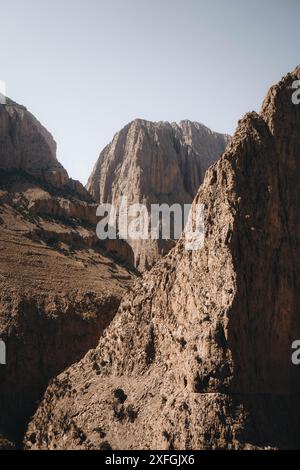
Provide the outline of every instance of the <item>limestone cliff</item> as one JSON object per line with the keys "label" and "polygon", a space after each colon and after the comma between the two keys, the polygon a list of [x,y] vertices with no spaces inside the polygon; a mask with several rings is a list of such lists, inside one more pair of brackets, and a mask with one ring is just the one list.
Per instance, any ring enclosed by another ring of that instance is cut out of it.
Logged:
{"label": "limestone cliff", "polygon": [[[203,180],[205,172],[210,165],[215,162],[224,150],[229,139],[227,135],[219,134],[196,122],[182,121],[178,124],[165,122],[153,122],[137,119],[126,126],[114,136],[113,141],[102,151],[88,182],[87,189],[96,201],[113,203],[118,208],[120,196],[126,196],[128,204],[139,203],[145,204],[150,212],[150,205],[167,203],[170,207],[173,203],[190,204]],[[166,254],[174,244],[172,237],[168,240],[127,240],[133,250],[135,267],[142,271],[149,268],[162,254]]]}
{"label": "limestone cliff", "polygon": [[23,173],[40,178],[56,188],[64,188],[73,190],[86,200],[91,200],[86,190],[80,183],[69,178],[68,173],[58,161],[56,157],[56,144],[52,136],[44,126],[23,106],[18,104],[7,98],[6,105],[0,104],[0,170],[8,172],[22,171]]}

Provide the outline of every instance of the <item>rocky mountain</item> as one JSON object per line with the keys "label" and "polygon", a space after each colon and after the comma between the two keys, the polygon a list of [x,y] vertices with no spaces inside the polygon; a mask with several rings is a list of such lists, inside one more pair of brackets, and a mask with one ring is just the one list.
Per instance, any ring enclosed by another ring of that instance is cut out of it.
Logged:
{"label": "rocky mountain", "polygon": [[83,356],[89,349],[96,346],[105,327],[109,324],[117,310],[122,296],[130,284],[134,274],[110,257],[96,236],[96,205],[81,184],[69,178],[67,172],[56,159],[56,145],[51,135],[25,108],[8,100],[6,105],[0,105],[0,333],[0,339],[5,342],[7,351],[7,365],[0,365],[0,447],[11,447],[13,442],[20,442],[29,417],[34,411],[50,379]]}
{"label": "rocky mountain", "polygon": [[26,449],[229,449],[300,448],[298,426],[300,414],[300,377],[298,369],[291,363],[291,343],[300,336],[299,295],[300,233],[299,198],[300,146],[300,107],[292,103],[292,83],[300,77],[300,66],[270,89],[260,113],[250,112],[240,121],[232,141],[223,155],[208,171],[193,204],[203,203],[205,208],[205,238],[203,248],[197,251],[185,251],[183,236],[174,249],[141,278],[124,298],[116,316],[100,340],[98,347],[51,382],[37,411],[29,426],[25,441]]}
{"label": "rocky mountain", "polygon": [[69,178],[68,173],[57,160],[56,155],[56,144],[52,136],[26,108],[18,104],[7,98],[6,105],[0,105],[0,171],[11,172],[21,171],[47,182],[53,187],[62,188],[73,191],[79,194],[83,200],[92,201],[84,187],[79,182]]}
{"label": "rocky mountain", "polygon": [[[87,189],[96,201],[103,203],[111,203],[118,208],[120,196],[126,196],[128,204],[141,203],[146,205],[150,212],[150,204],[161,204],[166,203],[170,206],[175,203],[183,204],[191,204],[208,167],[215,162],[224,150],[229,140],[229,136],[213,132],[203,125],[196,122],[182,121],[178,124],[165,122],[153,122],[137,119],[130,123],[114,136],[113,140],[101,153],[87,184]],[[166,254],[174,244],[172,233],[170,239],[162,240],[135,240],[131,239],[127,240],[133,251],[135,267],[142,271],[148,269],[162,254]]]}

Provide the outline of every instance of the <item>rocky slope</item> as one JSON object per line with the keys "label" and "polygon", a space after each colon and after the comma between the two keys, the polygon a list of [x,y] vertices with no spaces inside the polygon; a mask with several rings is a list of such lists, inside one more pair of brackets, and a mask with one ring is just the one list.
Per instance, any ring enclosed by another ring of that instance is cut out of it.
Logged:
{"label": "rocky slope", "polygon": [[[165,122],[153,122],[137,119],[126,126],[114,136],[113,140],[101,153],[87,184],[87,188],[96,201],[113,203],[117,208],[120,196],[126,196],[129,204],[144,203],[150,211],[150,205],[166,203],[170,205],[177,202],[181,205],[191,203],[203,179],[206,169],[215,162],[224,150],[229,138],[225,135],[216,133],[196,122],[182,121],[178,124]],[[174,244],[173,240],[136,240],[128,239],[134,254],[134,264],[141,272],[149,268],[162,254],[166,254]]]}
{"label": "rocky slope", "polygon": [[300,107],[292,104],[292,82],[300,77],[300,66],[270,90],[265,100],[260,114],[249,113],[240,122],[231,143],[218,162],[209,169],[194,202],[205,204],[205,241],[202,250],[189,252],[184,249],[184,237],[179,241],[174,249],[137,283],[132,291],[124,298],[117,314],[95,349],[51,382],[27,432],[25,443],[27,449],[209,449],[300,448],[298,425],[300,414],[300,377],[298,369],[291,362],[291,342],[300,337],[299,296],[299,242],[300,228],[299,203]]}
{"label": "rocky slope", "polygon": [[72,191],[76,191],[84,200],[90,201],[91,199],[83,186],[79,182],[69,178],[68,173],[57,160],[56,155],[56,144],[52,136],[24,106],[18,104],[7,98],[6,105],[0,105],[0,170],[13,172],[22,171],[29,175],[39,178],[57,188],[64,188]]}
{"label": "rocky slope", "polygon": [[56,160],[54,139],[25,108],[9,101],[6,106],[0,104],[0,315],[0,339],[6,342],[8,364],[0,366],[0,447],[10,447],[9,441],[20,441],[28,419],[51,378],[79,359],[91,348],[96,346],[105,327],[109,324],[118,308],[121,297],[131,281],[133,274],[109,257],[96,236],[96,204],[91,202],[91,197],[80,183],[69,179],[67,172]]}

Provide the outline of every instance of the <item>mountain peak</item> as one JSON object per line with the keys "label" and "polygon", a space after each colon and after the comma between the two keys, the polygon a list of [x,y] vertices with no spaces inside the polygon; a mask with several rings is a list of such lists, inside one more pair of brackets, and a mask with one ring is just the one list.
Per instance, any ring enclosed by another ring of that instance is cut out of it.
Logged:
{"label": "mountain peak", "polygon": [[[151,204],[167,203],[171,205],[175,203],[182,205],[191,203],[203,179],[206,170],[223,152],[227,143],[227,136],[215,133],[203,125],[189,121],[182,121],[178,124],[161,121],[155,122],[140,119],[136,119],[123,128],[120,132],[116,133],[111,143],[101,152],[100,156],[88,181],[87,188],[95,200],[104,203],[108,202],[117,205],[120,195],[127,196],[128,204],[137,203],[146,203],[149,209]],[[132,243],[135,259],[135,266],[142,271],[149,268],[161,254],[165,254],[174,244],[173,240],[154,242],[150,240],[142,241]]]}
{"label": "mountain peak", "polygon": [[21,172],[36,178],[42,179],[48,184],[56,188],[68,188],[87,200],[91,199],[84,187],[77,181],[71,179],[65,169],[58,161],[56,155],[56,143],[50,132],[28,111],[26,107],[15,102],[7,97],[6,103],[0,105],[0,171],[5,172]]}

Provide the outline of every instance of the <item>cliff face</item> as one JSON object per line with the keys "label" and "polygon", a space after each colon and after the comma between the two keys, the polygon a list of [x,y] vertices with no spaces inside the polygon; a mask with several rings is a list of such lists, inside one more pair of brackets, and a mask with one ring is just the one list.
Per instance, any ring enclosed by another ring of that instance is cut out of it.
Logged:
{"label": "cliff face", "polygon": [[7,365],[0,365],[0,446],[9,447],[9,441],[20,440],[28,419],[32,414],[50,379],[83,356],[89,349],[96,346],[104,329],[111,321],[118,308],[121,297],[131,282],[132,274],[109,257],[96,236],[96,204],[89,202],[91,198],[81,184],[70,179],[64,169],[56,160],[54,140],[26,109],[10,102],[5,106],[0,105],[0,322],[0,339],[5,341],[7,352]]}
{"label": "cliff face", "polygon": [[90,201],[91,199],[84,187],[77,181],[70,179],[67,172],[59,162],[56,157],[56,144],[52,136],[30,112],[25,107],[18,104],[7,98],[6,105],[0,105],[0,171],[11,172],[20,171],[27,174],[41,179],[56,188],[64,188],[72,190],[80,194],[81,198]]}
{"label": "cliff face", "polygon": [[[150,211],[150,204],[190,204],[203,180],[206,169],[222,154],[229,139],[226,135],[215,133],[199,123],[187,121],[183,121],[178,124],[165,122],[152,122],[141,120],[135,120],[129,124],[116,134],[112,142],[102,151],[86,187],[94,199],[100,202],[109,202],[118,207],[120,196],[126,196],[129,205],[137,202],[145,204]],[[149,268],[158,259],[161,254],[165,254],[175,243],[171,240],[132,240],[127,240],[133,249],[135,267],[142,271]]]}
{"label": "cliff face", "polygon": [[50,385],[28,429],[24,445],[32,449],[106,449],[201,449],[300,448],[298,428],[300,413],[300,378],[298,370],[291,362],[291,342],[300,337],[299,296],[299,242],[300,228],[299,203],[300,107],[292,103],[292,82],[300,77],[300,66],[269,91],[260,114],[249,113],[240,122],[232,141],[223,155],[208,171],[193,204],[203,203],[205,208],[205,240],[202,250],[188,252],[184,248],[184,237],[179,241],[174,249],[140,280],[122,302],[117,315],[101,339],[97,348],[56,378]]}

